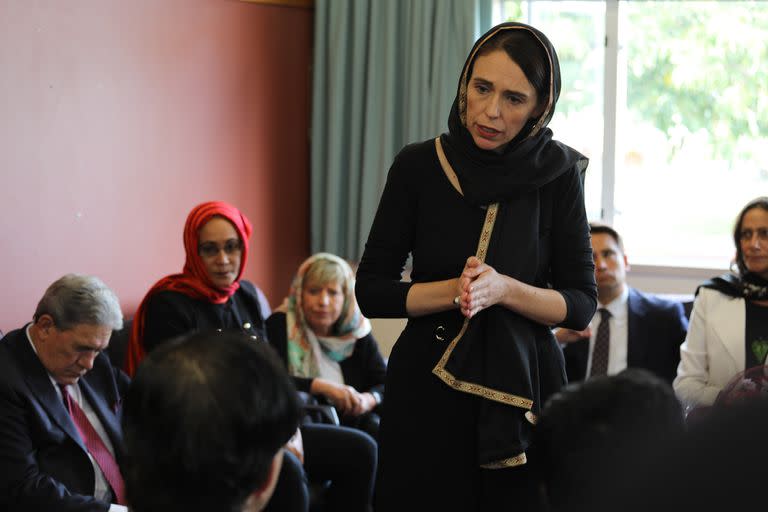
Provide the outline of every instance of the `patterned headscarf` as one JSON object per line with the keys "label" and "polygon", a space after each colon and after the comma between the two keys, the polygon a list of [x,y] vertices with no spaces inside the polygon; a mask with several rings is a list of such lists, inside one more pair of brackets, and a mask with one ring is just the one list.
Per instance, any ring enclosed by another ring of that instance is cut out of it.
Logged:
{"label": "patterned headscarf", "polygon": [[[370,333],[371,329],[370,321],[362,315],[354,296],[354,274],[348,263],[335,255],[327,253],[316,253],[301,264],[293,281],[289,295],[284,306],[286,313],[288,366],[290,375],[310,378],[325,377],[323,368],[328,365],[335,365],[352,355],[356,341]],[[316,265],[337,265],[342,271],[343,281],[338,283],[343,290],[344,300],[340,316],[333,326],[329,336],[318,336],[307,323],[303,312],[302,295],[306,274]]]}
{"label": "patterned headscarf", "polygon": [[[531,26],[522,23],[508,22],[494,27],[477,40],[464,65],[459,81],[456,97],[449,114],[448,123],[449,132],[441,135],[441,142],[447,158],[457,175],[465,199],[472,205],[486,205],[515,198],[524,193],[535,190],[552,181],[575,165],[580,172],[585,170],[588,162],[587,158],[571,148],[553,139],[553,133],[547,126],[554,113],[561,86],[559,61],[553,45],[543,33]],[[478,148],[466,124],[467,93],[474,63],[482,52],[482,47],[493,42],[494,38],[513,32],[526,35],[541,49],[547,71],[547,91],[544,111],[539,117],[530,119],[517,136],[500,153]]]}
{"label": "patterned headscarf", "polygon": [[[184,228],[183,239],[186,255],[186,260],[182,273],[169,275],[156,282],[145,296],[135,315],[127,351],[125,372],[132,377],[145,354],[143,345],[146,303],[153,294],[167,290],[182,293],[194,299],[208,301],[215,304],[224,304],[239,288],[239,282],[246,264],[249,247],[248,241],[252,231],[251,223],[238,209],[228,203],[213,201],[198,205],[189,213]],[[242,252],[240,266],[235,281],[227,288],[219,288],[213,285],[198,251],[199,231],[213,216],[219,216],[229,221],[234,227],[242,243]]]}

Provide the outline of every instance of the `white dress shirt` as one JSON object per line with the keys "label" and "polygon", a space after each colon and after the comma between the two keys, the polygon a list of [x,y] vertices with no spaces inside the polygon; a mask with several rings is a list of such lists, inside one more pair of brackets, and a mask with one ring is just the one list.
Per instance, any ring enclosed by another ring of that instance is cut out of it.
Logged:
{"label": "white dress shirt", "polygon": [[[74,385],[68,385],[66,388],[72,400],[74,400],[83,411],[105,445],[114,458],[115,454],[111,441],[95,411],[83,395],[78,384]],[[96,499],[106,501],[112,497],[112,492],[106,479],[101,469],[93,458],[90,453],[87,453],[94,470],[95,479],[95,487],[93,495]],[[48,376],[55,391],[59,399],[64,403],[60,388],[53,377],[49,372]],[[124,506],[116,504],[111,504],[108,512],[128,512],[128,508]],[[27,338],[35,354],[38,353],[29,333],[30,324],[26,329]]]}
{"label": "white dress shirt", "polygon": [[[628,344],[628,301],[629,289],[626,285],[621,295],[607,304],[598,304],[598,309],[605,308],[610,312],[609,324],[610,332],[609,351],[607,371],[608,375],[616,374],[627,368]],[[589,353],[585,377],[590,376],[594,346],[598,327],[602,321],[599,312],[593,318],[590,324],[591,332],[589,343]]]}

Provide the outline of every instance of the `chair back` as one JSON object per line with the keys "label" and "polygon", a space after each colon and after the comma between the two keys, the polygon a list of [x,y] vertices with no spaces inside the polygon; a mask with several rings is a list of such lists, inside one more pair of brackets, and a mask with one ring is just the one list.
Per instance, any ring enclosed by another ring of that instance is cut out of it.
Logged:
{"label": "chair back", "polygon": [[124,369],[127,346],[131,331],[132,325],[132,319],[124,319],[123,328],[119,330],[112,331],[109,344],[105,352],[109,358],[114,368]]}

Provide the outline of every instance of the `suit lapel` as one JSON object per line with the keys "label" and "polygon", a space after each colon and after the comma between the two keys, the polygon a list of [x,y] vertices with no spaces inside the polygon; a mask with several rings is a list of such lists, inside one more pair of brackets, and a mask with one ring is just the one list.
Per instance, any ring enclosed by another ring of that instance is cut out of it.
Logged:
{"label": "suit lapel", "polygon": [[26,336],[22,330],[22,336],[13,341],[13,351],[16,356],[32,395],[36,398],[54,422],[74,440],[83,450],[87,451],[65,406],[54,388],[47,371],[33,350]]}
{"label": "suit lapel", "polygon": [[736,368],[743,368],[746,360],[746,344],[745,339],[746,317],[746,307],[743,299],[733,299],[717,294],[722,303],[718,308],[710,308],[712,318],[709,322],[716,336],[725,347],[734,360]]}
{"label": "suit lapel", "polygon": [[627,302],[628,313],[627,324],[627,366],[631,368],[634,367],[645,367],[644,363],[647,350],[647,344],[653,340],[648,340],[647,326],[645,317],[647,316],[647,308],[641,296],[633,288],[629,288],[629,292]]}

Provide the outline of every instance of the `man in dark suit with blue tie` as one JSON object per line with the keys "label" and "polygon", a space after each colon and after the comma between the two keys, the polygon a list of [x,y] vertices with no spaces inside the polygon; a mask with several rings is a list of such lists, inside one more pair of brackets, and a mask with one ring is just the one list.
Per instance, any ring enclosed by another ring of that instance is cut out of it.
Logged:
{"label": "man in dark suit with blue tie", "polygon": [[9,511],[105,512],[125,511],[123,482],[117,463],[121,448],[121,434],[118,414],[122,397],[128,386],[128,377],[112,367],[103,351],[107,347],[112,330],[122,328],[122,314],[115,294],[96,277],[69,274],[54,282],[46,291],[39,303],[32,322],[24,327],[10,332],[0,341],[0,510]]}
{"label": "man in dark suit with blue tie", "polygon": [[610,226],[594,223],[590,225],[598,295],[598,311],[589,327],[583,331],[557,329],[555,335],[563,347],[569,381],[579,381],[594,375],[615,374],[628,367],[647,369],[671,384],[676,375],[676,371],[680,358],[679,348],[687,333],[688,323],[681,303],[642,293],[626,285],[626,272],[629,267],[620,235]]}

